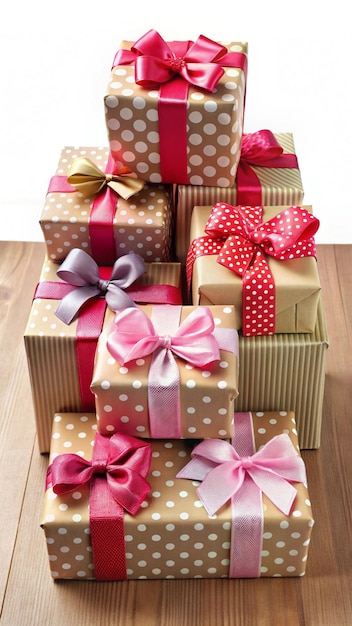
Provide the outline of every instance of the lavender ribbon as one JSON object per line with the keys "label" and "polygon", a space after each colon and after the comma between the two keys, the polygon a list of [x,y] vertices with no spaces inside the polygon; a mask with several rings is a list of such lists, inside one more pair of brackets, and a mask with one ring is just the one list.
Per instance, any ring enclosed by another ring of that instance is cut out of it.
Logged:
{"label": "lavender ribbon", "polygon": [[136,306],[133,300],[124,290],[146,272],[145,264],[143,258],[135,253],[125,255],[117,259],[113,265],[110,278],[105,280],[100,277],[98,264],[85,251],[77,248],[71,250],[57,272],[58,277],[75,288],[61,299],[55,313],[64,323],[69,324],[86,301],[94,297],[104,297],[108,305],[113,311]]}

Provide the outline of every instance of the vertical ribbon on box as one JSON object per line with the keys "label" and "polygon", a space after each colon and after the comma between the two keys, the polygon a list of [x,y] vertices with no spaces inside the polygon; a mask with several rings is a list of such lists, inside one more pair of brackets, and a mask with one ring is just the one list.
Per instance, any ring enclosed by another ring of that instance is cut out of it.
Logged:
{"label": "vertical ribbon on box", "polygon": [[287,434],[278,435],[265,444],[259,451],[255,452],[255,445],[251,414],[247,412],[234,414],[234,436],[231,444],[225,440],[205,439],[193,449],[191,461],[177,474],[177,478],[184,478],[202,481],[196,491],[208,514],[213,517],[226,503],[231,502],[232,517],[229,578],[256,578],[260,576],[261,555],[263,531],[263,493],[267,496],[284,515],[289,516],[296,497],[297,490],[292,483],[306,482],[305,465]]}
{"label": "vertical ribbon on box", "polygon": [[102,581],[127,579],[124,534],[124,510],[135,516],[150,490],[150,486],[146,479],[150,468],[151,456],[151,444],[123,434],[115,434],[109,437],[96,433],[95,435],[91,462],[75,454],[62,454],[55,457],[47,470],[46,489],[51,488],[59,496],[71,493],[87,483],[90,489],[89,500],[89,517],[93,556],[94,571],[96,579]]}
{"label": "vertical ribbon on box", "polygon": [[188,288],[190,288],[194,261],[199,257],[206,255],[217,255],[217,262],[242,277],[242,331],[244,336],[275,334],[276,307],[275,282],[266,257],[270,256],[281,261],[316,255],[314,236],[319,227],[319,220],[303,207],[288,207],[266,222],[262,222],[263,207],[232,206],[226,203],[219,203],[214,205],[205,227],[205,235],[194,239],[189,249],[186,262],[186,268]]}
{"label": "vertical ribbon on box", "polygon": [[57,271],[57,276],[64,282],[44,281],[38,283],[33,298],[55,299],[60,301],[55,313],[65,324],[70,324],[78,313],[76,333],[76,354],[82,410],[88,411],[95,410],[94,398],[90,390],[96,344],[102,328],[107,304],[113,311],[135,306],[135,302],[168,302],[172,304],[180,304],[182,297],[179,289],[171,285],[160,285],[157,289],[152,285],[133,286],[134,282],[146,272],[145,262],[140,255],[134,253],[122,256],[115,261],[112,267],[98,266],[94,259],[81,249],[72,249]]}
{"label": "vertical ribbon on box", "polygon": [[213,92],[224,71],[222,67],[237,67],[247,74],[247,57],[244,53],[228,52],[226,48],[202,35],[195,41],[181,41],[165,42],[158,32],[152,29],[135,42],[130,50],[118,50],[112,66],[135,64],[135,83],[146,89],[159,88],[158,108],[161,176],[164,183],[180,183],[188,184],[187,159],[187,101],[189,86],[192,85],[200,89]]}
{"label": "vertical ribbon on box", "polygon": [[107,340],[107,348],[120,365],[151,355],[151,360],[148,378],[148,405],[151,437],[156,438],[181,438],[181,418],[179,370],[175,355],[195,367],[202,368],[220,359],[220,349],[231,350],[237,354],[237,332],[231,329],[222,329],[224,333],[216,333],[213,316],[207,307],[199,307],[191,312],[180,325],[181,307],[161,305],[153,307],[151,320],[141,309],[126,309],[116,315],[114,324]]}
{"label": "vertical ribbon on box", "polygon": [[79,157],[72,163],[68,176],[53,176],[49,184],[48,193],[54,192],[59,193],[70,193],[78,191],[85,197],[93,197],[89,221],[89,234],[92,253],[93,258],[101,265],[112,265],[116,259],[117,253],[113,224],[116,212],[119,194],[123,199],[127,199],[142,189],[145,183],[138,179],[127,175],[125,170],[117,172],[115,164],[110,154],[108,159],[104,173],[87,158]]}
{"label": "vertical ribbon on box", "polygon": [[298,161],[295,154],[284,153],[282,147],[276,139],[274,135],[270,130],[265,129],[252,133],[243,135],[241,145],[241,154],[236,176],[237,192],[237,205],[257,206],[262,204],[262,187],[257,174],[253,169],[253,166],[258,167],[273,168],[298,169]]}

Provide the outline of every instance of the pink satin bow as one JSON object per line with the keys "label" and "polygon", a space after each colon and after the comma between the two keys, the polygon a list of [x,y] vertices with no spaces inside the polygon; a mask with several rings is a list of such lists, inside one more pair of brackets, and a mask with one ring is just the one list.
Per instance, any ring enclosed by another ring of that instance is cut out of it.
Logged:
{"label": "pink satin bow", "polygon": [[[158,32],[152,29],[145,34],[132,46],[131,50],[135,55],[135,82],[145,88],[149,88],[167,82],[176,76],[180,76],[188,83],[209,91],[213,91],[224,72],[223,68],[219,65],[220,60],[227,52],[226,48],[202,35],[195,42],[187,41],[167,43]],[[124,60],[117,59],[118,64]]]}
{"label": "pink satin bow", "polygon": [[[159,335],[148,316],[140,309],[126,309],[116,315],[113,329],[108,338],[107,347],[116,360],[121,364],[125,364],[131,361],[151,354],[158,349],[169,350],[174,354],[196,367],[204,367],[210,363],[220,359],[219,346],[213,333],[214,329],[214,322],[213,317],[208,307],[199,307],[194,310],[180,325],[173,336],[167,335]],[[171,305],[162,305],[166,319]]]}
{"label": "pink satin bow", "polygon": [[290,482],[306,482],[306,474],[304,462],[295,449],[287,434],[280,434],[269,441],[257,452],[250,456],[240,457],[233,446],[225,440],[204,440],[193,449],[191,461],[177,474],[177,478],[186,478],[203,481],[196,491],[209,515],[213,515],[232,498],[237,494],[240,496],[241,490],[245,488],[245,478],[249,478],[284,514],[289,515],[296,496],[297,491]]}

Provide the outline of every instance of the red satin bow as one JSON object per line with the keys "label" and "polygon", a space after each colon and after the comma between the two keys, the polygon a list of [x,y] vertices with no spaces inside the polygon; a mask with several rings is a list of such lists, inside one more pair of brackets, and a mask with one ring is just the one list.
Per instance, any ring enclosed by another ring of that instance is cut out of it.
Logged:
{"label": "red satin bow", "polygon": [[87,484],[90,488],[89,505],[90,530],[92,545],[95,577],[99,580],[118,580],[127,578],[124,538],[124,509],[134,516],[150,490],[150,486],[146,479],[150,468],[151,456],[151,444],[123,434],[114,434],[110,438],[96,433],[94,441],[92,461],[88,461],[75,454],[64,454],[56,456],[47,471],[47,488],[52,486],[54,493],[61,495],[70,493]]}
{"label": "red satin bow", "polygon": [[145,88],[149,88],[167,82],[176,76],[180,76],[188,83],[209,91],[213,91],[224,72],[218,62],[227,52],[226,48],[202,35],[195,42],[187,41],[166,43],[157,31],[151,29],[137,41],[130,50],[136,55],[135,62],[135,82]]}

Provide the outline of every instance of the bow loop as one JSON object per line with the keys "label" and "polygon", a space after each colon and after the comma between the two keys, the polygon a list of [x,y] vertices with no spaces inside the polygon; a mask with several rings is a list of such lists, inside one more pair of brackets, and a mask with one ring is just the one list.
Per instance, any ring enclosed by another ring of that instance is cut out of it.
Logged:
{"label": "bow loop", "polygon": [[102,172],[91,160],[85,157],[79,157],[71,164],[67,180],[71,184],[86,197],[90,197],[95,196],[104,190],[108,186],[119,195],[126,200],[137,193],[142,190],[145,184],[142,180],[135,178],[131,176],[115,174]]}
{"label": "bow loop", "polygon": [[243,135],[241,145],[241,155],[240,160],[245,163],[258,166],[267,165],[270,160],[275,160],[283,154],[283,148],[276,139],[271,130],[261,130],[254,133],[246,134]]}
{"label": "bow loop", "polygon": [[124,255],[116,260],[113,266],[110,279],[101,278],[99,272],[99,266],[83,249],[72,249],[61,265],[57,272],[59,278],[75,288],[63,297],[56,310],[56,315],[67,324],[71,322],[83,304],[93,297],[104,297],[108,305],[112,310],[116,310],[135,306],[134,302],[124,290],[146,272],[144,259],[136,253]]}

